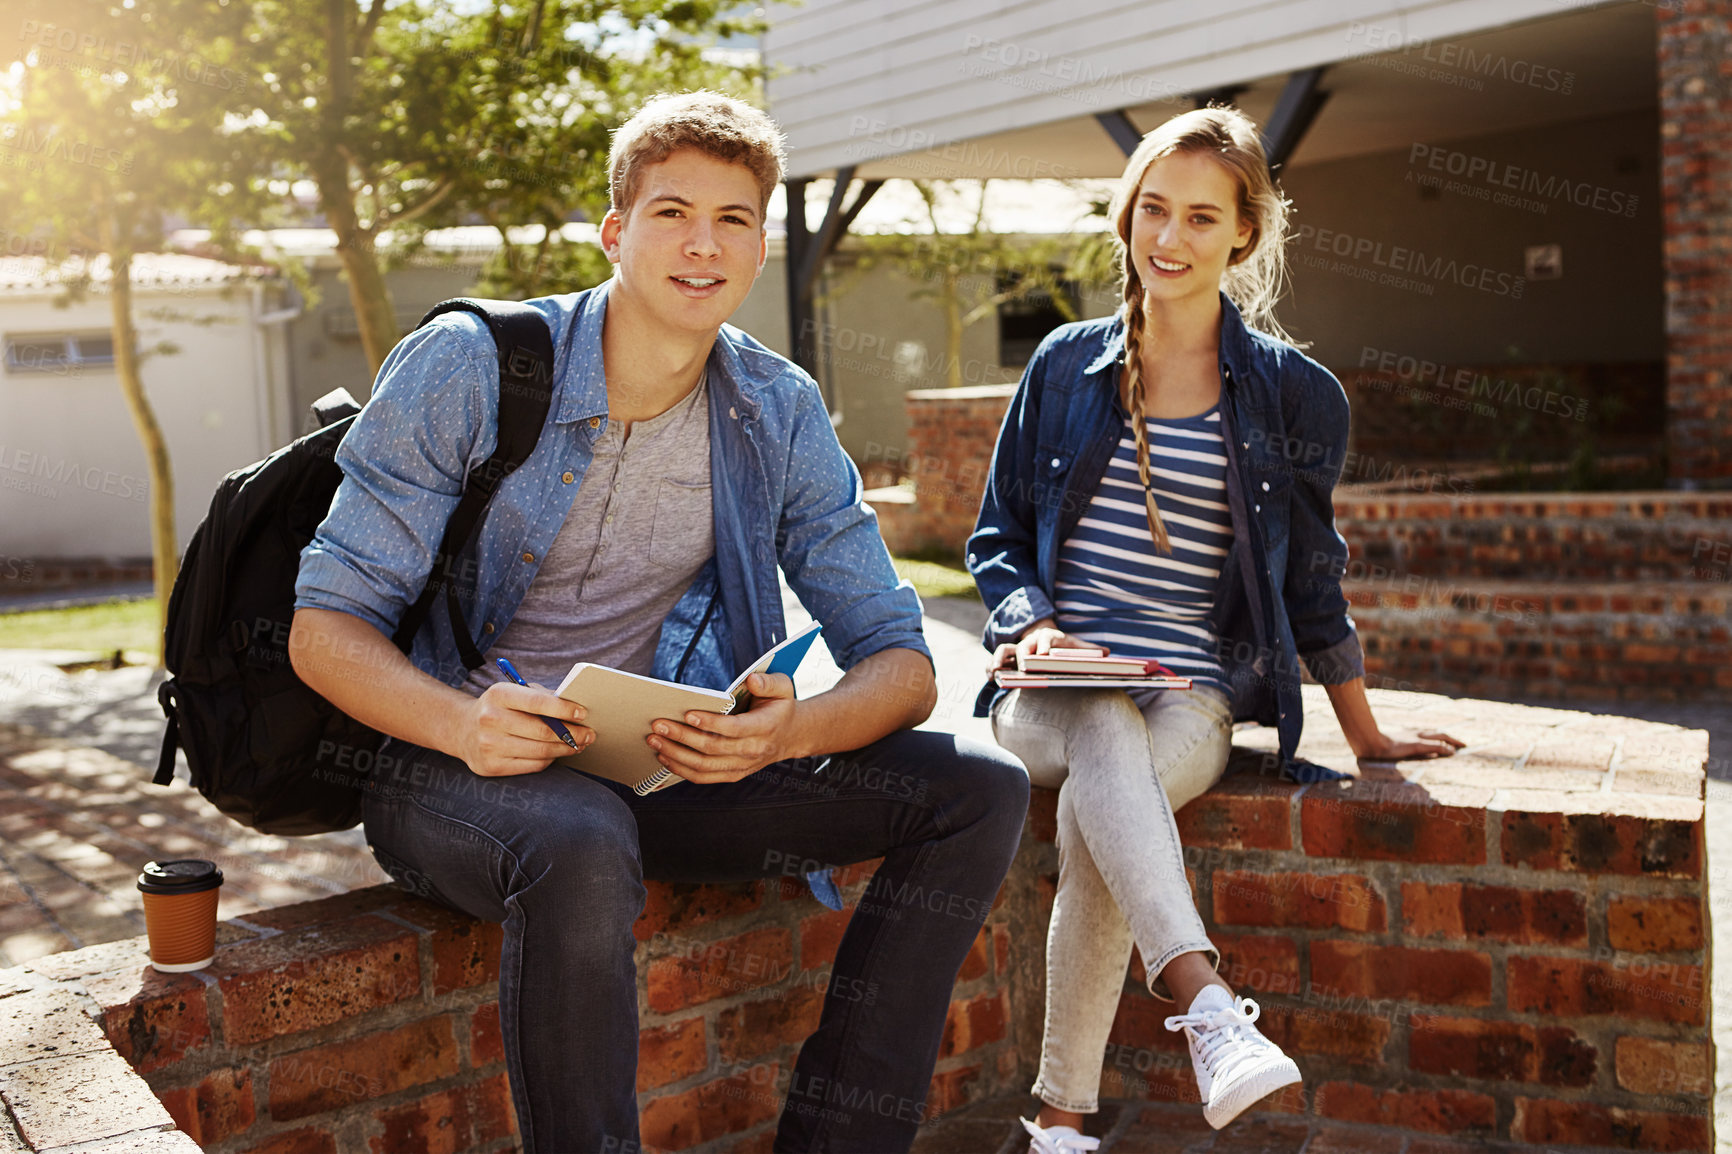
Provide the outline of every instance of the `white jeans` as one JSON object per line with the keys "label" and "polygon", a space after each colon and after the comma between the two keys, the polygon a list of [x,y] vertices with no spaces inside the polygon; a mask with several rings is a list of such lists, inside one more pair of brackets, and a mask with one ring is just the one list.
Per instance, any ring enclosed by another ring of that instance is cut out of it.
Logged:
{"label": "white jeans", "polygon": [[1124,690],[1050,689],[1010,692],[992,713],[993,733],[1002,746],[1025,762],[1033,785],[1059,789],[1057,842],[1062,867],[1047,942],[1046,1016],[1040,1070],[1033,1092],[1052,1107],[1085,1113],[1097,1111],[1103,1058],[1134,944],[1140,948],[1153,995],[1172,1000],[1159,976],[1169,961],[1183,953],[1201,950],[1218,966],[1219,959],[1193,902],[1173,812],[1214,785],[1224,772],[1231,744],[1231,710],[1225,695],[1205,686],[1186,690],[1143,691],[1141,708]]}

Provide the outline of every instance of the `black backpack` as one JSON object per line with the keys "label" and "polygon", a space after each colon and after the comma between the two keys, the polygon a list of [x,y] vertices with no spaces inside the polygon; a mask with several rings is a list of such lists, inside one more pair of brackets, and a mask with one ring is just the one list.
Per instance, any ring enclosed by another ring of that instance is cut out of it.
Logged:
{"label": "black backpack", "polygon": [[[193,786],[227,816],[267,834],[304,835],[350,828],[359,822],[366,774],[384,736],[345,715],[299,679],[289,661],[289,638],[300,553],[326,515],[343,476],[333,457],[359,411],[344,392],[345,405],[324,399],[314,408],[324,426],[223,479],[188,546],[169,602],[163,656],[169,673],[157,695],[168,720],[154,783],[165,786],[173,780],[176,748],[185,749]],[[550,407],[554,358],[551,334],[541,313],[517,302],[456,299],[436,305],[419,324],[456,309],[475,313],[487,322],[500,356],[499,444],[488,461],[470,471],[430,572],[448,574],[473,535],[498,484],[532,453]],[[430,580],[395,632],[393,642],[407,654],[441,587],[463,661],[472,670],[482,661],[459,612],[456,582]]]}

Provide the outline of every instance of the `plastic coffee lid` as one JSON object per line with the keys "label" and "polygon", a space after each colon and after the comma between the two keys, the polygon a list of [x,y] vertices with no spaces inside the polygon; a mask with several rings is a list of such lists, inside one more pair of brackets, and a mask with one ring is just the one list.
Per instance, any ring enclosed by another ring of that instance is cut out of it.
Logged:
{"label": "plastic coffee lid", "polygon": [[180,859],[167,861],[146,863],[136,885],[141,892],[160,894],[190,894],[215,888],[223,884],[223,873],[213,862],[200,859]]}

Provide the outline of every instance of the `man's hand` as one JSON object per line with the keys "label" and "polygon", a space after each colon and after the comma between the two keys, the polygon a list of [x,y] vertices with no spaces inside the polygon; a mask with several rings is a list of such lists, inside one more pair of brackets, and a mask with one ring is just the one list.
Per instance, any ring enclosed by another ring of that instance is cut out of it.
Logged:
{"label": "man's hand", "polygon": [[1042,618],[1024,631],[1016,642],[1001,644],[993,653],[986,670],[988,675],[1001,668],[1015,668],[1017,653],[1025,656],[1046,655],[1052,648],[1075,648],[1088,649],[1106,655],[1108,649],[1071,636],[1058,629],[1051,618]]}
{"label": "man's hand", "polygon": [[493,777],[527,774],[545,769],[556,758],[574,753],[542,719],[546,716],[564,722],[581,751],[594,741],[594,732],[581,724],[587,717],[586,709],[539,685],[523,686],[500,681],[471,701],[458,756],[478,775]]}
{"label": "man's hand", "polygon": [[799,704],[795,698],[793,681],[787,675],[754,673],[748,680],[747,689],[753,700],[747,713],[725,715],[701,711],[687,712],[684,722],[658,718],[647,740],[663,764],[684,779],[701,784],[738,781],[769,764],[802,754],[799,739]]}

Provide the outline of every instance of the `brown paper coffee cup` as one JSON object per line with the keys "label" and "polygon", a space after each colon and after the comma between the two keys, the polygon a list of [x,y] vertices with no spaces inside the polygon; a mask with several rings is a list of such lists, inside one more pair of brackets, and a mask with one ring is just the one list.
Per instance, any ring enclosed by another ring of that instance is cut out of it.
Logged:
{"label": "brown paper coffee cup", "polygon": [[214,960],[214,944],[218,899],[224,875],[214,863],[198,859],[183,859],[147,863],[137,882],[142,895],[152,966],[162,972],[185,972],[204,968]]}

